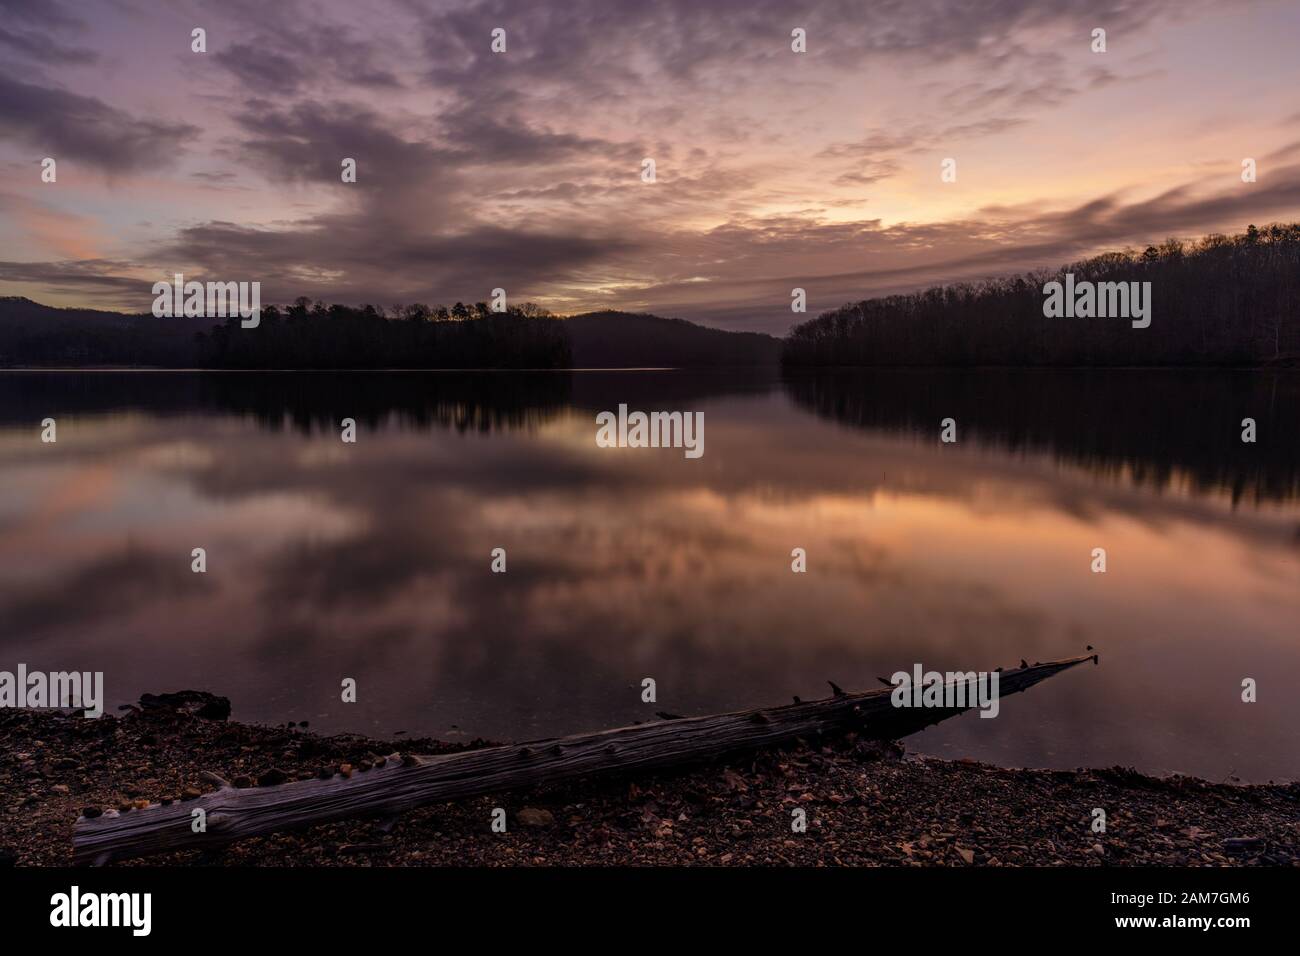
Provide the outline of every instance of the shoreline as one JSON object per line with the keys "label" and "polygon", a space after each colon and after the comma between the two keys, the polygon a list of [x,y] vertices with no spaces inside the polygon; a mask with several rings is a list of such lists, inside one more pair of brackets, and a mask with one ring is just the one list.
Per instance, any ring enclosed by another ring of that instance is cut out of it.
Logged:
{"label": "shoreline", "polygon": [[[775,748],[667,771],[586,780],[422,807],[388,821],[358,818],[242,841],[215,853],[181,852],[114,865],[354,866],[681,865],[974,866],[1300,866],[1300,784],[1226,784],[1185,777],[1153,778],[1125,768],[1068,771],[1001,768],[972,761],[908,755],[900,744],[860,740],[851,735]],[[319,736],[304,726],[269,727],[228,721],[228,702],[204,693],[142,697],[143,706],[92,720],[55,711],[0,710],[0,866],[69,866],[73,825],[84,809],[132,812],[133,801],[188,800],[214,788],[205,772],[247,787],[311,778],[346,763],[357,767],[394,752],[438,754],[491,745],[487,740],[453,745],[427,738],[381,740],[358,735]],[[492,832],[493,809],[506,809],[507,832]],[[790,820],[799,808],[806,814],[807,832],[793,832]],[[1095,809],[1106,811],[1106,832],[1093,832]]]}

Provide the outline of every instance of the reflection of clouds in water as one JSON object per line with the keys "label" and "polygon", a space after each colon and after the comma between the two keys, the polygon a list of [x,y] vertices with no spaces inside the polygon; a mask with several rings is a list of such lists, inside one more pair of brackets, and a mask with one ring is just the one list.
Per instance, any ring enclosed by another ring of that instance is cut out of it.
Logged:
{"label": "reflection of clouds in water", "polygon": [[214,453],[210,447],[189,440],[175,440],[150,443],[136,451],[134,458],[136,464],[142,468],[159,472],[176,471],[201,471],[211,467],[214,461]]}
{"label": "reflection of clouds in water", "polygon": [[[1008,703],[998,721],[959,720],[924,735],[928,746],[1027,764],[1127,763],[1213,772],[1226,760],[1244,777],[1277,775],[1297,747],[1276,728],[1294,725],[1297,705],[1270,694],[1243,721],[1229,688],[1247,668],[1274,681],[1297,677],[1288,628],[1300,615],[1300,559],[1286,541],[1295,505],[1234,511],[1224,497],[1155,494],[1050,461],[843,428],[763,395],[704,402],[709,451],[697,462],[665,450],[596,449],[592,412],[566,411],[529,430],[482,434],[385,426],[344,447],[335,434],[276,433],[230,418],[104,420],[90,451],[75,442],[3,457],[3,500],[21,499],[0,533],[0,618],[7,657],[59,663],[107,662],[110,696],[196,685],[232,695],[238,717],[277,721],[308,716],[324,729],[443,731],[451,724],[498,739],[572,731],[645,718],[636,683],[655,675],[664,708],[691,713],[822,694],[826,677],[856,688],[919,660],[928,666],[984,668],[1081,652],[1086,642],[1102,649],[1104,666]],[[1098,544],[1109,549],[1111,573],[1091,576],[1087,556]],[[361,702],[338,705],[340,676],[359,678]],[[210,573],[189,573],[189,549],[208,547]],[[509,574],[488,572],[491,548],[508,549]],[[808,549],[809,574],[790,573],[790,549]]]}

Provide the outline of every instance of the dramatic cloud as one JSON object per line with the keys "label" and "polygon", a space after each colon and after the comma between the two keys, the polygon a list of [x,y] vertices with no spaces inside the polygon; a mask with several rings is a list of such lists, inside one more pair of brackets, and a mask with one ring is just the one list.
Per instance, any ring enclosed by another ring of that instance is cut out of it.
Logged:
{"label": "dramatic cloud", "polygon": [[168,165],[175,160],[175,149],[199,131],[192,125],[136,118],[95,98],[22,82],[0,72],[0,135],[17,138],[56,158],[66,157],[108,172],[123,173]]}
{"label": "dramatic cloud", "polygon": [[249,90],[264,94],[290,95],[303,88],[315,86],[326,78],[339,85],[349,84],[379,89],[396,88],[401,84],[395,75],[379,64],[383,51],[354,39],[347,30],[326,24],[306,24],[293,33],[281,32],[260,36],[253,42],[237,42],[214,53],[216,61],[240,80]]}
{"label": "dramatic cloud", "polygon": [[[1300,11],[1280,5],[1071,0],[865,4],[827,0],[796,11],[775,0],[599,0],[522,4],[500,0],[282,0],[202,0],[187,9],[1,1],[0,44],[27,65],[0,74],[0,168],[10,172],[0,206],[0,275],[19,292],[61,304],[147,308],[152,281],[175,271],[263,282],[264,298],[311,297],[357,303],[482,301],[497,287],[562,312],[618,307],[667,313],[730,327],[782,332],[791,324],[790,289],[807,288],[811,312],[865,296],[1054,265],[1115,246],[1139,245],[1299,215],[1293,61],[1286,41],[1300,26]],[[59,184],[41,183],[38,162],[46,154],[61,159]],[[110,176],[64,177],[62,157]],[[194,25],[207,29],[208,53],[189,50]],[[1240,182],[1242,158],[1259,162],[1258,182]],[[806,30],[807,53],[791,52],[792,29]],[[1091,51],[1095,27],[1108,31],[1108,52]],[[940,162],[955,159],[957,181],[940,181]],[[343,159],[357,161],[356,183],[341,181]],[[491,50],[495,28],[506,30],[507,52]],[[655,161],[655,181],[642,181],[643,159]]]}

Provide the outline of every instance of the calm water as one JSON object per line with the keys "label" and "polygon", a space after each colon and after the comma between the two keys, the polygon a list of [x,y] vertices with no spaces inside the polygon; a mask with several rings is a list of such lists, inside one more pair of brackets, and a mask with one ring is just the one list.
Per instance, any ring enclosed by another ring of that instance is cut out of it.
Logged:
{"label": "calm water", "polygon": [[[521,739],[629,723],[660,709],[692,714],[824,695],[827,677],[855,690],[916,662],[939,669],[984,669],[1099,650],[1101,666],[1078,668],[1004,704],[997,721],[967,715],[911,739],[914,749],[1019,766],[1121,765],[1251,781],[1300,778],[1300,374],[910,372],[803,376],[783,382],[777,373],[371,374],[246,374],[0,372],[0,668],[104,670],[110,707],[149,692],[202,687],[231,697],[237,719],[271,722],[308,719],[316,730]],[[618,406],[705,412],[705,455],[694,461],[673,450],[597,449],[594,414]],[[1260,443],[1241,444],[1239,421],[1249,414],[1259,421]],[[341,443],[336,422],[348,415],[359,421],[357,444]],[[960,443],[938,444],[938,421],[957,418]],[[1089,573],[1092,548],[1108,549],[1108,574]],[[191,548],[207,548],[209,573],[190,573]],[[1242,677],[1259,681],[1259,703],[1240,703]],[[39,421],[57,418],[58,444],[40,443]],[[809,573],[790,573],[791,548],[808,550]],[[507,548],[508,574],[490,574],[490,551]],[[640,703],[642,677],[658,680],[658,704]],[[341,678],[358,680],[359,702],[339,702]]]}

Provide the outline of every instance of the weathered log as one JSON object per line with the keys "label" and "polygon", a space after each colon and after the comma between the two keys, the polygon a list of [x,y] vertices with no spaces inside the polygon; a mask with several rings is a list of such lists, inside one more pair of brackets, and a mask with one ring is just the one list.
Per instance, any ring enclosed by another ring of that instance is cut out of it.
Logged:
{"label": "weathered log", "polygon": [[[225,786],[194,800],[78,819],[73,835],[74,863],[94,863],[188,849],[214,848],[244,838],[361,815],[389,816],[418,806],[598,774],[663,768],[794,739],[851,730],[871,739],[896,739],[960,713],[969,707],[896,708],[891,704],[891,690],[884,688],[858,694],[838,694],[830,698],[725,714],[667,720],[566,737],[432,756],[392,755],[379,767],[354,774],[241,790]],[[1019,692],[1060,671],[1097,657],[1088,656],[1000,671],[999,697]],[[205,811],[205,830],[193,832],[196,810]],[[206,779],[224,784],[215,773]]]}

